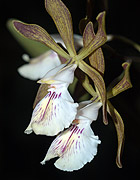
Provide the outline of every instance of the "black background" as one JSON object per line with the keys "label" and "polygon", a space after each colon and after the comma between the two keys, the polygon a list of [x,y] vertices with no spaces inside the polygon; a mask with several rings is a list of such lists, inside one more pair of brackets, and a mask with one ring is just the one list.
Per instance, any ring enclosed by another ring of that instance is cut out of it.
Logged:
{"label": "black background", "polygon": [[[17,68],[24,63],[21,58],[21,55],[25,52],[14,39],[8,31],[5,25],[8,18],[16,18],[29,23],[35,23],[42,26],[50,33],[55,33],[57,32],[52,20],[46,12],[44,6],[44,1],[36,0],[37,1],[30,0],[18,1],[12,0],[14,1],[1,2],[0,29],[0,80],[0,128],[0,172],[2,179],[32,179],[36,178],[41,179],[55,178],[62,179],[99,179],[103,178],[112,180],[117,178],[122,179],[134,179],[139,176],[138,167],[139,169],[139,159],[140,145],[139,141],[140,113],[140,105],[139,80],[140,74],[139,63],[133,63],[130,71],[133,88],[115,98],[112,102],[123,117],[125,126],[125,142],[124,151],[122,159],[123,167],[122,169],[117,168],[115,161],[117,142],[115,130],[110,118],[108,126],[104,126],[100,117],[93,125],[94,134],[98,134],[102,142],[99,148],[98,154],[93,161],[80,170],[69,173],[61,171],[55,168],[53,164],[55,160],[48,161],[45,166],[40,165],[40,161],[42,161],[54,137],[36,136],[35,134],[27,135],[23,133],[29,123],[32,112],[32,106],[38,87],[39,86],[35,82],[22,78],[17,72]],[[139,11],[140,3],[136,0],[131,1],[113,0],[114,1],[109,0],[109,7],[106,22],[107,33],[120,34],[140,43],[140,23],[139,19],[140,15]],[[85,12],[86,0],[63,0],[69,9],[72,15],[74,28],[74,32],[78,34],[78,24],[80,19],[85,16]],[[108,62],[107,61],[105,78],[107,83],[108,83],[117,75],[122,71],[120,61],[113,60]],[[113,45],[116,49],[122,53],[130,55],[140,55],[135,50],[125,49],[120,45]]]}

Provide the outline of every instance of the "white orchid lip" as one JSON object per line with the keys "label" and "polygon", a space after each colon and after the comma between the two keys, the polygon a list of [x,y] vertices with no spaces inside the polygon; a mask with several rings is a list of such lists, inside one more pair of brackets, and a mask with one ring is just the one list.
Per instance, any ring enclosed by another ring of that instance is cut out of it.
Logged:
{"label": "white orchid lip", "polygon": [[73,102],[66,88],[60,89],[52,91],[52,89],[50,90],[49,91],[47,95],[37,104],[33,112],[30,124],[29,125],[25,131],[25,133],[29,134],[30,133],[33,131],[37,134],[39,134],[51,136],[57,135],[60,132],[64,130],[64,128],[68,128],[72,122],[76,115],[77,111],[78,104]]}
{"label": "white orchid lip", "polygon": [[[98,136],[95,136],[90,126],[92,120],[81,116],[75,116],[80,119],[75,119],[69,129],[65,130],[64,132],[60,133],[52,143],[44,159],[41,163],[41,164],[45,164],[45,162],[55,157],[59,157],[54,164],[58,169],[65,171],[72,171],[77,170],[83,167],[87,162],[91,162],[91,161],[97,153],[97,147],[101,142]],[[84,104],[84,109],[82,104],[81,106],[83,108],[78,108],[79,110],[77,111],[83,111],[83,114],[86,114],[86,110],[89,113],[90,106]],[[93,109],[95,114],[98,114],[99,107],[100,109],[99,103],[91,103],[92,107],[97,107],[98,105],[98,108]],[[93,113],[92,112],[93,117],[93,121],[96,116],[97,119],[97,115],[93,115]]]}
{"label": "white orchid lip", "polygon": [[[60,65],[60,66],[48,72],[44,79],[45,79],[45,83],[48,83],[48,81],[52,81],[48,87],[47,93],[45,97],[37,104],[33,112],[30,124],[29,125],[25,131],[25,133],[29,134],[33,131],[37,134],[52,136],[56,135],[60,132],[64,130],[64,128],[68,128],[72,122],[74,120],[77,113],[77,109],[78,105],[77,103],[74,103],[74,101],[69,93],[67,89],[69,84],[73,81],[74,77],[74,72],[77,66],[73,64],[63,67],[65,65]],[[59,84],[56,83],[56,81],[59,81]],[[53,75],[51,76],[48,75]]]}

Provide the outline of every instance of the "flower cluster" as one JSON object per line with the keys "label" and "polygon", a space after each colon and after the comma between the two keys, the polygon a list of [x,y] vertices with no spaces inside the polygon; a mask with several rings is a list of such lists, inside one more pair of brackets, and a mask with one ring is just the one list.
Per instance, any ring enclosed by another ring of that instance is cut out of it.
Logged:
{"label": "flower cluster", "polygon": [[[107,111],[111,116],[115,125],[118,137],[118,148],[116,162],[119,168],[121,165],[120,157],[124,135],[124,125],[121,117],[117,111],[110,102],[109,99],[113,97],[132,86],[130,81],[129,74],[130,62],[124,62],[123,65],[124,73],[111,84],[107,91],[103,77],[105,69],[103,53],[101,47],[107,40],[107,36],[105,30],[105,12],[102,12],[97,16],[98,28],[96,35],[94,32],[93,23],[85,18],[80,25],[83,36],[73,35],[72,19],[69,11],[61,0],[45,0],[45,7],[47,11],[52,18],[57,28],[60,35],[54,35],[50,36],[46,30],[35,24],[29,24],[13,19],[12,24],[15,30],[21,35],[29,39],[45,44],[45,45],[51,49],[37,57],[30,60],[27,54],[24,59],[30,61],[29,64],[24,65],[18,69],[19,73],[26,78],[33,80],[37,80],[40,85],[33,107],[34,108],[30,123],[24,133],[30,134],[32,132],[43,135],[52,136],[57,135],[50,147],[44,159],[41,163],[43,164],[47,161],[55,157],[60,157],[55,163],[55,166],[60,169],[66,171],[70,171],[77,170],[83,167],[86,163],[91,161],[97,153],[97,147],[101,142],[98,136],[95,136],[90,124],[97,119],[99,110],[102,106],[103,114],[103,120],[104,124],[108,124],[107,115]],[[75,91],[74,81],[78,84],[81,84],[84,88],[92,97],[90,100],[85,100],[79,103],[74,102],[74,100],[68,90],[70,83]]]}

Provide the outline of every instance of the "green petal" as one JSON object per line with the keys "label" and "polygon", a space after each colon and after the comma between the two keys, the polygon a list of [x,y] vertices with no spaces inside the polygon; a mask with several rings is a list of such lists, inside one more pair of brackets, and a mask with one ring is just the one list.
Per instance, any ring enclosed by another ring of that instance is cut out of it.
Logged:
{"label": "green petal", "polygon": [[113,97],[126,90],[132,87],[131,81],[130,78],[129,71],[131,63],[130,62],[126,62],[122,64],[122,66],[124,70],[124,72],[117,78],[112,82],[108,88],[108,90],[107,95],[108,99]]}
{"label": "green petal", "polygon": [[105,12],[103,12],[99,14],[96,19],[97,19],[98,23],[98,30],[96,35],[94,39],[93,38],[91,42],[90,40],[90,42],[87,46],[82,48],[76,58],[78,60],[84,59],[85,58],[90,55],[90,54],[101,46],[106,42],[107,38],[105,30]]}
{"label": "green petal", "polygon": [[69,11],[62,1],[60,0],[45,0],[45,6],[47,11],[50,15],[55,23],[58,30],[65,44],[68,51],[71,56],[72,57],[76,55],[76,52],[74,46],[73,29],[72,24],[72,20],[71,15]]}
{"label": "green petal", "polygon": [[27,52],[28,53],[33,57],[34,57],[38,56],[42,54],[48,50],[49,50],[49,48],[43,44],[40,44],[42,43],[36,41],[36,42],[32,40],[28,39],[23,36],[20,35],[15,29],[13,25],[13,19],[9,19],[7,22],[7,27],[8,29],[14,37]]}
{"label": "green petal", "polygon": [[119,168],[122,168],[121,160],[121,156],[123,148],[124,140],[124,124],[122,119],[120,115],[110,102],[108,101],[107,103],[108,107],[108,111],[112,118],[117,132],[118,142],[118,146],[116,159],[116,163]]}
{"label": "green petal", "polygon": [[97,93],[101,100],[103,105],[103,118],[104,124],[108,124],[107,115],[107,111],[106,96],[106,91],[105,84],[103,78],[98,71],[97,71],[93,68],[91,67],[83,61],[80,61],[79,66],[80,69],[90,77],[93,81],[95,85]]}
{"label": "green petal", "polygon": [[63,57],[67,59],[70,59],[70,56],[59,46],[47,32],[48,31],[46,31],[41,27],[35,24],[28,24],[18,21],[14,20],[13,23],[14,26],[17,31],[18,32],[25,37],[30,39],[33,40],[40,42],[44,44],[59,54]]}
{"label": "green petal", "polygon": [[[104,62],[104,58],[103,53],[101,48],[98,49],[92,53],[89,57],[90,65],[91,63],[92,67],[98,71],[102,74],[104,74],[105,65]],[[91,22],[89,22],[85,28],[83,35],[83,39],[84,47],[88,46],[88,45],[95,37],[94,29],[93,27],[93,23]]]}

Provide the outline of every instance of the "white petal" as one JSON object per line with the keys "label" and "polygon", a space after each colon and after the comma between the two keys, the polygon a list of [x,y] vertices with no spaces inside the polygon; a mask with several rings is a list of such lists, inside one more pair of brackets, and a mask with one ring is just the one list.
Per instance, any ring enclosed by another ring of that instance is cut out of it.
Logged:
{"label": "white petal", "polygon": [[83,108],[89,104],[93,102],[90,100],[86,100],[88,101],[83,101],[79,103],[78,111],[79,110]]}
{"label": "white petal", "polygon": [[78,114],[77,112],[76,119],[83,119],[90,120],[92,123],[92,121],[97,119],[99,109],[102,105],[102,103],[100,102],[93,102],[89,101],[86,101],[79,103]]}
{"label": "white petal", "polygon": [[39,82],[40,83],[55,84],[65,83],[69,84],[73,82],[74,76],[74,72],[77,67],[77,65],[75,64],[68,65],[62,64],[61,65],[53,69],[46,74]]}
{"label": "white petal", "polygon": [[[37,80],[43,78],[46,73],[52,69],[60,65],[61,63],[58,56],[54,51],[50,50],[45,53],[35,58],[30,59],[28,55],[23,55],[23,59],[26,61],[31,62],[29,63],[24,65],[18,68],[18,70],[19,74],[25,78],[27,78],[31,80]],[[82,36],[78,35],[74,35],[75,46],[77,50],[78,49],[83,46],[82,40]],[[63,42],[62,39],[59,34],[53,34],[52,36],[56,42],[60,42],[65,48],[65,46]]]}
{"label": "white petal", "polygon": [[66,171],[70,171],[77,170],[83,167],[86,163],[91,161],[97,153],[97,147],[101,142],[98,137],[97,135],[96,137],[90,127],[89,123],[85,123],[85,124],[74,125],[72,126],[67,130],[62,133],[58,136],[56,138],[52,143],[47,153],[45,159],[40,163],[44,164],[44,163],[52,158],[59,156],[60,158],[55,162],[55,166],[59,169]]}
{"label": "white petal", "polygon": [[18,71],[20,75],[24,77],[32,80],[36,80],[42,78],[47,72],[56,67],[60,65],[61,63],[59,59],[57,54],[51,50],[48,51],[40,56],[31,60],[30,63],[24,65],[18,68]]}
{"label": "white petal", "polygon": [[48,90],[49,92],[36,106],[33,112],[31,121],[29,125],[25,131],[27,134],[32,132],[33,130],[36,134],[40,134],[52,136],[57,134],[65,128],[69,127],[69,126],[75,118],[77,111],[78,104],[71,101],[71,97],[69,100],[67,95],[67,97],[64,95],[69,93],[68,92],[66,87],[62,87],[61,89],[52,89],[54,88]]}
{"label": "white petal", "polygon": [[48,71],[41,80],[37,81],[40,83],[44,82],[51,79],[52,81],[52,79],[56,74],[57,73],[63,68],[64,68],[65,64],[60,64],[60,65]]}

